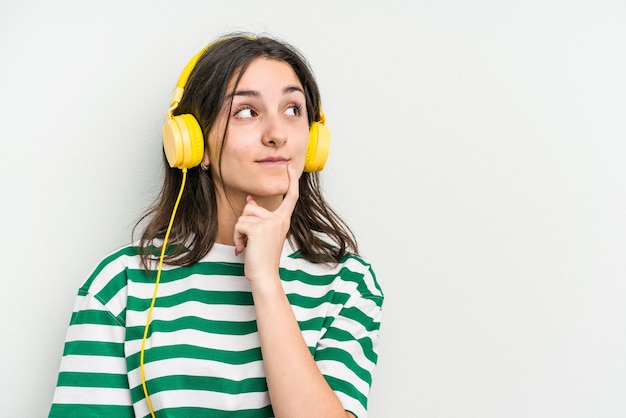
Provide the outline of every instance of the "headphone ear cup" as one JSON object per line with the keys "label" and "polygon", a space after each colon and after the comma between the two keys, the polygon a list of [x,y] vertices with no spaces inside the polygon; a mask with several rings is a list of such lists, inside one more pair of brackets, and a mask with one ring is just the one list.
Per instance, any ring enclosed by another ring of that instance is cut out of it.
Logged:
{"label": "headphone ear cup", "polygon": [[321,171],[324,167],[327,160],[330,148],[330,142],[331,138],[329,129],[321,122],[314,122],[311,126],[310,130],[309,141],[306,153],[304,169],[305,172],[310,172]]}
{"label": "headphone ear cup", "polygon": [[204,154],[204,138],[200,127],[194,116],[188,114],[174,116],[167,120],[163,128],[163,142],[165,154],[171,168],[191,168],[200,164]]}

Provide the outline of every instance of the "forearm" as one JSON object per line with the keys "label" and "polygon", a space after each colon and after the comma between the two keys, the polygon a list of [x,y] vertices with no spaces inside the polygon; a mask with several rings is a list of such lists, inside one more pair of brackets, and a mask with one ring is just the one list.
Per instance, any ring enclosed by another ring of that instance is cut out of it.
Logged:
{"label": "forearm", "polygon": [[278,278],[266,284],[261,288],[253,289],[254,300],[264,365],[271,402],[276,417],[302,418],[309,417],[351,417],[345,412],[341,403],[320,372],[304,340],[291,307]]}

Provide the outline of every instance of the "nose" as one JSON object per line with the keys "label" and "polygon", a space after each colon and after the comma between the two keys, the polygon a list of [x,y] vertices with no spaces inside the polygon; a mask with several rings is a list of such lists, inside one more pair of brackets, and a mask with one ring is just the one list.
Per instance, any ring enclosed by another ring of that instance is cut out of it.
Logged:
{"label": "nose", "polygon": [[279,115],[273,115],[267,117],[265,129],[263,135],[263,144],[267,146],[276,147],[280,147],[284,145],[287,141],[287,132]]}

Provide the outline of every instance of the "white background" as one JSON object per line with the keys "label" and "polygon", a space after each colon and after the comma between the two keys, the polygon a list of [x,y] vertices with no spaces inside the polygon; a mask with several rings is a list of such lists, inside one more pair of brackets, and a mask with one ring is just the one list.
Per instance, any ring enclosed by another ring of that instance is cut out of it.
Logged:
{"label": "white background", "polygon": [[175,81],[188,58],[221,33],[236,30],[271,33],[298,46],[310,60],[318,79],[333,143],[323,183],[329,199],[358,234],[364,257],[374,265],[385,294],[382,349],[370,400],[370,417],[604,417],[626,417],[626,2],[614,0],[338,1],[5,1],[0,1],[0,165],[2,229],[0,391],[1,416],[30,418],[47,415],[76,290],[102,256],[129,241],[132,225],[154,197],[160,182],[160,128]]}

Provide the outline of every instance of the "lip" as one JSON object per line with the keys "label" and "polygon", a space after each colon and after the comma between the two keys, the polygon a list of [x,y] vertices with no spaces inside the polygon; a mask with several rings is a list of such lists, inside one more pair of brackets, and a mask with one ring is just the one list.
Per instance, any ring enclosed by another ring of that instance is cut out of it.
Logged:
{"label": "lip", "polygon": [[279,164],[286,163],[290,160],[289,159],[282,157],[277,156],[275,157],[269,157],[261,159],[256,161],[257,163],[274,164]]}

